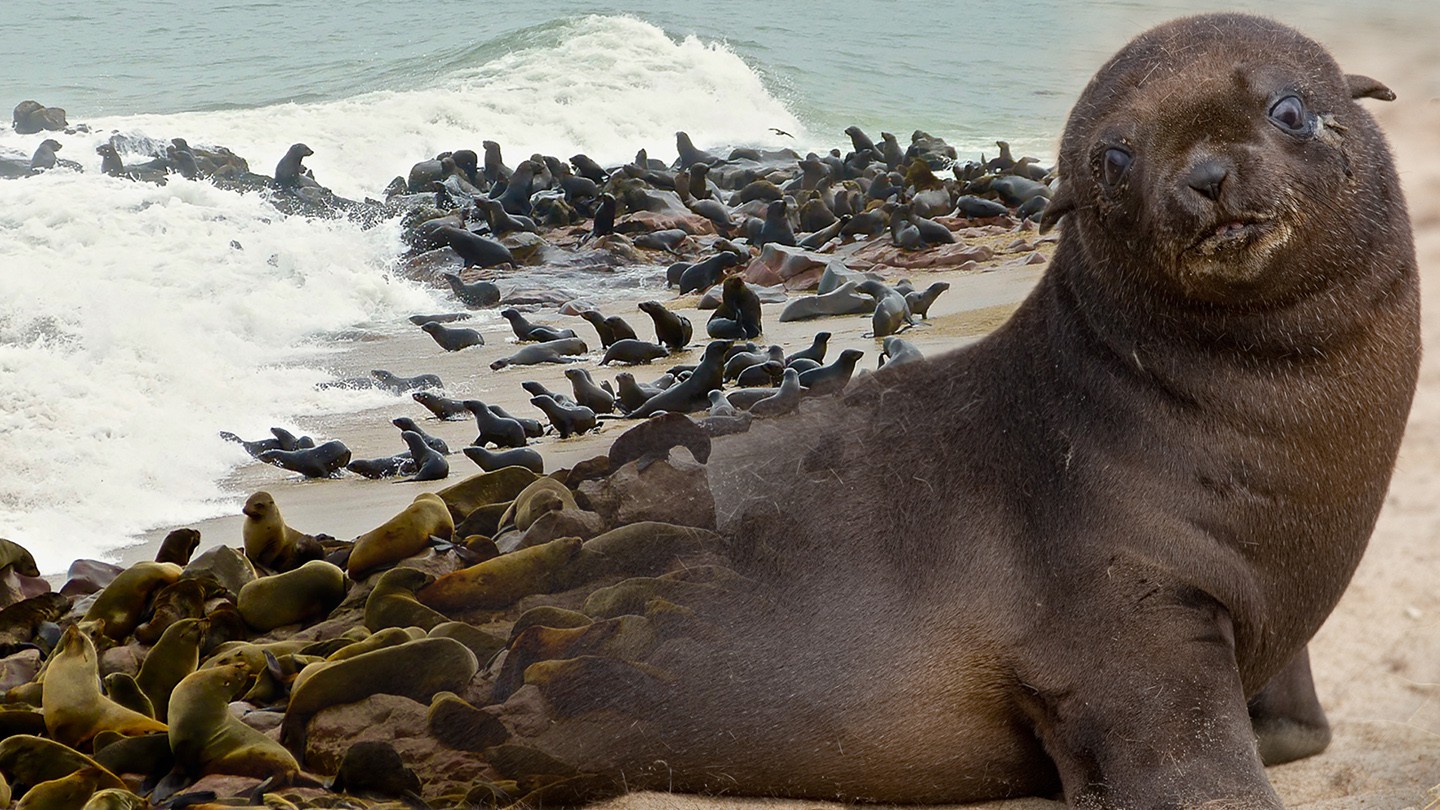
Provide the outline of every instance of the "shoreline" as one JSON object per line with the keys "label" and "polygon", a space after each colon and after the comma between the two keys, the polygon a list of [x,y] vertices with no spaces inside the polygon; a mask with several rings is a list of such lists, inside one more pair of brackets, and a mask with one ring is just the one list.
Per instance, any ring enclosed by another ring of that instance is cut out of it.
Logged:
{"label": "shoreline", "polygon": [[[238,545],[243,517],[238,510],[248,495],[262,488],[274,495],[288,523],[303,531],[350,539],[378,525],[405,507],[420,492],[438,490],[481,470],[458,451],[472,442],[476,432],[473,420],[440,421],[407,395],[398,395],[388,404],[347,414],[318,417],[297,416],[295,424],[318,437],[341,439],[358,459],[388,455],[405,449],[389,419],[409,415],[428,433],[445,440],[452,450],[450,477],[441,481],[416,483],[366,479],[350,472],[337,479],[311,480],[256,460],[242,465],[220,483],[236,504],[233,513],[185,524],[202,532],[200,551],[219,545]],[[589,370],[597,383],[627,369],[643,380],[655,378],[672,365],[695,362],[705,345],[698,337],[684,352],[641,366],[598,366],[603,353],[592,327],[581,319],[546,309],[526,314],[536,322],[575,330],[591,349],[582,363],[489,369],[490,362],[519,348],[506,322],[479,327],[487,343],[457,352],[443,352],[417,327],[396,336],[356,342],[328,362],[339,378],[365,375],[371,368],[388,368],[399,374],[437,373],[447,385],[447,396],[480,398],[519,416],[541,417],[519,383],[533,379],[558,392],[571,390],[563,371],[573,365]],[[921,288],[935,281],[948,281],[953,287],[937,299],[927,320],[901,334],[928,356],[959,347],[980,337],[1004,320],[1039,278],[1045,264],[1014,267],[1015,256],[998,254],[977,270],[916,271],[906,274],[886,273],[889,282],[908,276]],[[785,304],[762,304],[765,332],[756,343],[778,343],[790,353],[806,345],[817,331],[832,331],[829,358],[850,347],[866,352],[857,370],[874,368],[881,341],[861,336],[869,329],[869,316],[838,316],[781,324],[777,319]],[[656,278],[630,295],[600,306],[606,315],[622,315],[643,339],[654,337],[650,318],[634,306],[641,300],[659,299],[690,319],[701,336],[710,312],[695,310],[699,295],[676,296],[663,288],[663,268],[656,269]],[[544,455],[547,472],[605,453],[611,441],[640,420],[604,420],[597,431],[563,440],[551,435],[530,444]],[[152,528],[112,555],[115,564],[126,566],[152,558],[162,538],[181,524]]]}

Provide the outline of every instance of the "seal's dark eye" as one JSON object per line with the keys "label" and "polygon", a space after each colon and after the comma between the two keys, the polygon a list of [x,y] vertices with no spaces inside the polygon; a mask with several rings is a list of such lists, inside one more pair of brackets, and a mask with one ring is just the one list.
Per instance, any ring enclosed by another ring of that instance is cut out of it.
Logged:
{"label": "seal's dark eye", "polygon": [[1118,184],[1127,171],[1132,161],[1132,155],[1127,151],[1117,147],[1111,147],[1105,151],[1103,158],[1103,177],[1106,184],[1112,186]]}
{"label": "seal's dark eye", "polygon": [[1289,95],[1277,101],[1271,108],[1268,115],[1271,120],[1281,129],[1288,133],[1297,135],[1306,133],[1310,125],[1310,121],[1303,104],[1297,96]]}

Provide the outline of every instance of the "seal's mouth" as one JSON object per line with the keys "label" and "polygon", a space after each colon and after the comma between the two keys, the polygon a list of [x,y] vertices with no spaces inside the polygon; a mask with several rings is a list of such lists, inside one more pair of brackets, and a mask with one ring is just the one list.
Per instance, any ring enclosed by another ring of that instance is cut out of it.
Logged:
{"label": "seal's mouth", "polygon": [[1274,231],[1276,226],[1274,218],[1266,215],[1247,215],[1219,222],[1212,228],[1201,233],[1200,237],[1190,246],[1189,251],[1204,256],[1213,256],[1229,251],[1238,251],[1254,246]]}

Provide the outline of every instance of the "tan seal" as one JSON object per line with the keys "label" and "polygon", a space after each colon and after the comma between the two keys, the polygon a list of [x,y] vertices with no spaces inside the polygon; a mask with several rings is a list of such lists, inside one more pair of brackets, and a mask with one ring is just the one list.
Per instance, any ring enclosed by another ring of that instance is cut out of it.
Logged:
{"label": "tan seal", "polygon": [[47,732],[55,739],[73,747],[83,747],[98,733],[108,730],[129,736],[166,731],[166,724],[122,706],[101,694],[98,658],[94,644],[74,625],[70,625],[64,632],[48,663],[44,676],[42,692],[42,704]]}
{"label": "tan seal", "polygon": [[259,491],[250,496],[242,510],[245,520],[241,530],[246,556],[254,563],[274,571],[289,571],[305,562],[324,556],[317,537],[299,532],[286,524],[278,506],[269,492]]}
{"label": "tan seal", "polygon": [[168,734],[177,765],[193,777],[209,774],[226,774],[266,779],[272,777],[294,777],[300,770],[298,763],[280,744],[242,722],[229,711],[229,704],[247,684],[250,674],[243,662],[198,670],[185,677],[174,689],[169,705],[171,722]]}
{"label": "tan seal", "polygon": [[394,564],[419,553],[427,547],[431,537],[449,541],[454,529],[454,522],[444,500],[438,494],[427,492],[416,496],[412,503],[399,513],[378,527],[358,537],[348,559],[347,570],[350,576],[357,579],[375,569]]}

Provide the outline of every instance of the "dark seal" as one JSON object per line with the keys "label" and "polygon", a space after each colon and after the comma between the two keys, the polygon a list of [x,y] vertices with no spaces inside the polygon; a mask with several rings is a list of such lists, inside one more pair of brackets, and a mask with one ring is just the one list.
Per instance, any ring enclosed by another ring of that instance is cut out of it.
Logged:
{"label": "dark seal", "polygon": [[[1362,555],[1385,496],[1416,383],[1420,350],[1417,267],[1404,203],[1384,137],[1353,96],[1385,94],[1376,82],[1345,76],[1321,46],[1279,23],[1249,15],[1215,15],[1171,21],[1133,40],[1102,68],[1076,103],[1059,152],[1062,183],[1046,214],[1062,231],[1046,273],[1009,322],[977,344],[867,377],[839,396],[806,401],[777,428],[760,420],[745,436],[717,441],[707,471],[738,583],[659,580],[647,586],[681,602],[719,640],[665,646],[645,670],[576,659],[525,672],[550,707],[512,698],[496,707],[513,731],[502,754],[521,744],[562,760],[597,793],[634,787],[890,803],[945,803],[1059,792],[1073,808],[1282,807],[1261,765],[1320,751],[1329,734],[1310,682],[1306,645],[1343,593]],[[553,760],[535,757],[530,773],[558,773]]]}

